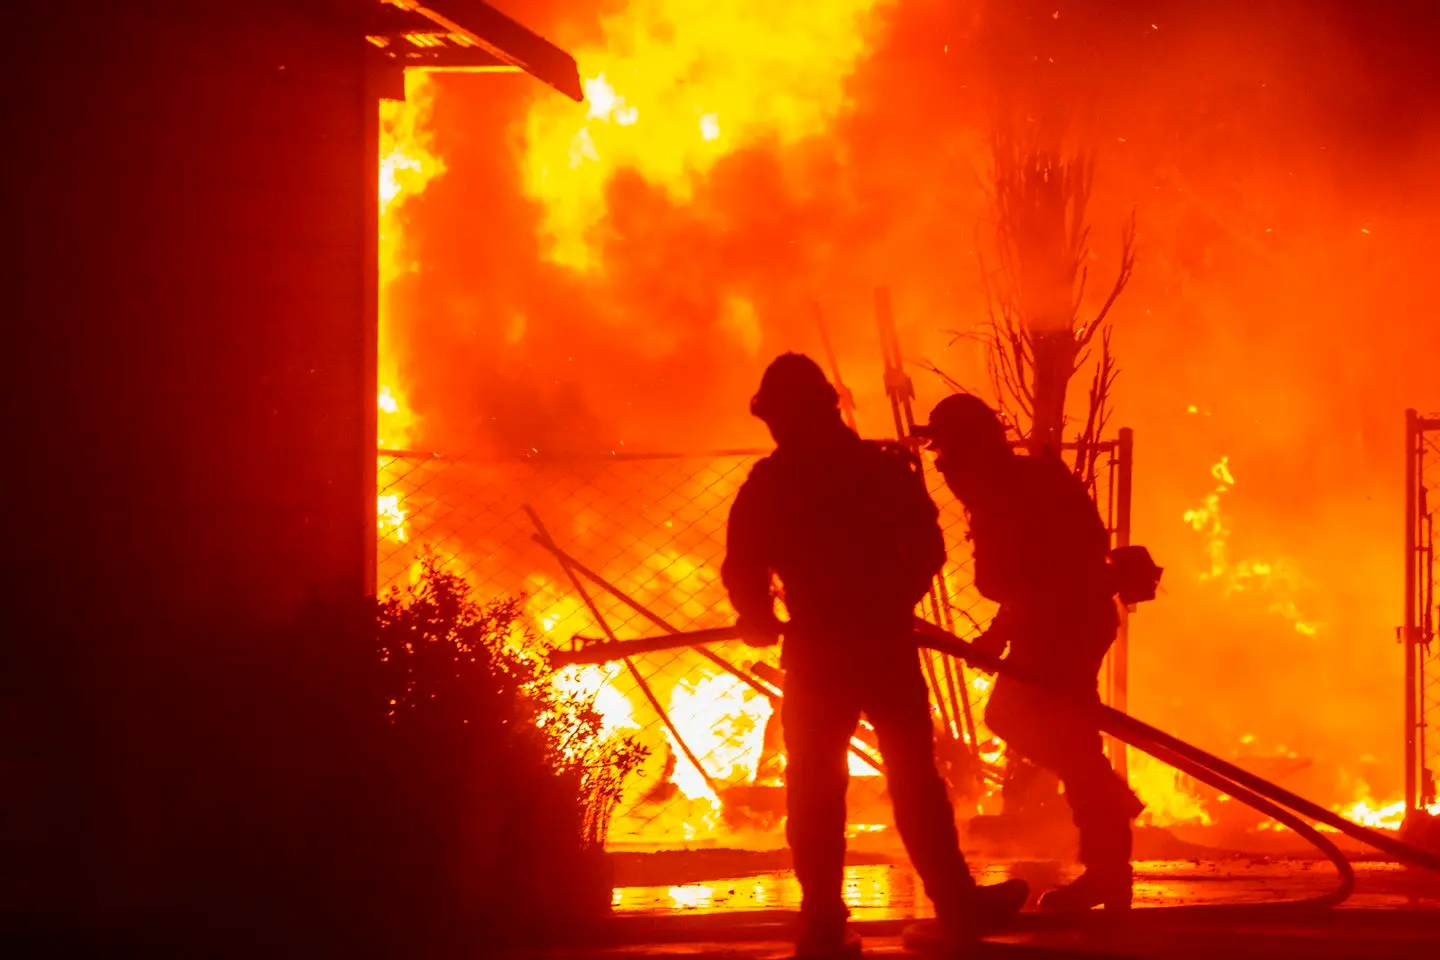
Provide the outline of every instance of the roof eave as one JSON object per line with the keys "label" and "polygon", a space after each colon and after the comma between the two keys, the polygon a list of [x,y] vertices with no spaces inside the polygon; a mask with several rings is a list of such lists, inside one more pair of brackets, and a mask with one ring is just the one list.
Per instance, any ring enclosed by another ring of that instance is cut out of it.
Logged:
{"label": "roof eave", "polygon": [[462,37],[500,62],[522,70],[577,102],[583,102],[584,94],[576,62],[572,56],[481,0],[386,0],[390,4],[420,16],[446,31]]}

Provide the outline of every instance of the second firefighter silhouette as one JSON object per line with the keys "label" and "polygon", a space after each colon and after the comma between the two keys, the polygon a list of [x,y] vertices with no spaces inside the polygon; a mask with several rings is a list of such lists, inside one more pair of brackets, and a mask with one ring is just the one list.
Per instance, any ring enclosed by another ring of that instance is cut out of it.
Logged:
{"label": "second firefighter silhouette", "polygon": [[927,426],[917,430],[938,453],[937,467],[970,516],[976,590],[1001,606],[996,617],[977,645],[998,656],[1008,650],[1007,662],[1039,684],[1027,684],[1002,676],[997,681],[986,710],[986,723],[1016,752],[1059,776],[1080,836],[1080,858],[1086,870],[1077,881],[1042,898],[1041,907],[1072,911],[1096,906],[1129,907],[1131,896],[1131,824],[1143,806],[1106,760],[1097,726],[1085,707],[1098,701],[1098,672],[1117,632],[1116,588],[1109,561],[1109,534],[1083,485],[1053,451],[1025,457],[1013,452],[998,414],[977,398],[958,394],[938,403]]}
{"label": "second firefighter silhouette", "polygon": [[[803,896],[800,956],[858,951],[858,942],[847,930],[842,890],[845,844],[848,745],[863,712],[875,729],[899,833],[935,907],[943,936],[964,939],[1008,918],[1023,905],[1027,892],[1020,880],[980,889],[974,882],[959,847],[951,802],[935,764],[931,710],[913,631],[913,611],[944,562],[945,551],[936,508],[925,489],[915,456],[902,448],[863,441],[841,421],[837,394],[818,366],[804,355],[784,354],[767,368],[750,410],[769,427],[778,449],[756,465],[733,501],[722,577],[749,643],[775,644],[783,628],[782,664],[787,674],[781,714],[787,755],[787,834]],[[789,620],[782,624],[774,612],[772,577],[780,579]]]}

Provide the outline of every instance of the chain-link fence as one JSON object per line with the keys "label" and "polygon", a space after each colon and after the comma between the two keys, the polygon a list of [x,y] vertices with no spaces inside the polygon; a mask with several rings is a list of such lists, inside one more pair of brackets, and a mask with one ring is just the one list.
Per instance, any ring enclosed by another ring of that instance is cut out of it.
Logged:
{"label": "chain-link fence", "polygon": [[1406,792],[1407,816],[1428,808],[1440,812],[1440,797],[1437,793],[1436,777],[1440,774],[1440,737],[1432,728],[1440,722],[1440,646],[1436,645],[1437,607],[1434,526],[1436,505],[1440,503],[1440,416],[1422,417],[1412,410],[1406,413],[1406,607],[1402,638],[1406,647]]}
{"label": "chain-link fence", "polygon": [[[528,627],[547,643],[564,647],[575,636],[625,638],[726,625],[734,617],[719,576],[729,505],[760,452],[613,457],[600,460],[489,461],[382,451],[379,461],[377,582],[382,593],[414,577],[426,552],[468,580],[480,601],[521,596]],[[617,664],[566,668],[559,681],[594,696],[608,731],[633,737],[650,749],[644,764],[630,780],[609,833],[610,846],[665,847],[711,840],[754,847],[782,846],[784,758],[776,709],[785,684],[776,652],[728,643],[648,654]],[[983,725],[983,707],[992,681],[951,658],[930,653],[925,662],[935,714],[939,757],[958,804],[973,812],[999,790],[1000,748]],[[950,561],[923,613],[962,636],[974,636],[987,624],[995,609],[974,591],[965,514],[933,469],[927,475],[948,541]],[[871,736],[863,724],[852,747],[850,805],[852,835],[882,834],[893,826]],[[1118,542],[1128,536],[1129,436],[1103,446],[1096,471],[1095,498]],[[567,570],[551,547],[574,559]]]}

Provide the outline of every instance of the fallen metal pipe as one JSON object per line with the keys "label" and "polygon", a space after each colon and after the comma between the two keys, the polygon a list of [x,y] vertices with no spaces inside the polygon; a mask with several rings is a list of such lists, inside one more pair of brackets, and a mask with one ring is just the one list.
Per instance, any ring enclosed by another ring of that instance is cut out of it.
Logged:
{"label": "fallen metal pipe", "polygon": [[[710,775],[687,742],[669,714],[633,661],[627,657],[623,662],[637,688],[641,691],[669,733],[676,746],[688,762],[694,767],[711,791],[718,793],[719,785]],[[614,642],[616,637],[571,565],[564,558],[560,558],[561,565],[576,592],[580,595],[596,622],[606,634],[609,642]],[[553,545],[553,540],[537,513],[528,504],[523,507],[535,527],[537,534],[546,544]]]}
{"label": "fallen metal pipe", "polygon": [[732,626],[673,633],[634,640],[610,641],[576,635],[573,639],[579,645],[576,649],[552,651],[549,656],[551,666],[557,668],[574,665],[597,665],[648,653],[687,648],[704,644],[743,639],[737,627]]}
{"label": "fallen metal pipe", "polygon": [[[1285,789],[1112,708],[1096,704],[1096,723],[1100,730],[1208,784],[1296,830],[1330,857],[1341,871],[1343,884],[1350,867],[1333,843],[1293,816],[1276,816],[1275,811],[1290,811],[1329,827],[1406,864],[1440,872],[1440,857],[1376,830],[1356,824]],[[740,629],[733,625],[631,641],[611,642],[586,640],[580,649],[563,655],[584,658],[570,662],[602,663],[635,653],[692,646],[697,644],[743,639]],[[958,657],[979,668],[1025,682],[1036,683],[1006,661],[975,648],[971,644],[926,621],[916,619],[917,638],[922,645]]]}

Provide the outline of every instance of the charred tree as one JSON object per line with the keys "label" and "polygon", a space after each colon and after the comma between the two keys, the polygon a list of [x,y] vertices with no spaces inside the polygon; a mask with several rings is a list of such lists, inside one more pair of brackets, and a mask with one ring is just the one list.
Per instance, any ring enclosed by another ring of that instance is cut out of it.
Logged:
{"label": "charred tree", "polygon": [[1135,264],[1135,221],[1133,213],[1124,226],[1117,274],[1097,311],[1084,315],[1092,259],[1089,216],[1096,161],[1095,150],[1065,146],[1092,141],[1091,106],[1096,94],[1095,51],[1108,49],[1109,18],[1095,5],[1081,3],[1062,14],[1036,0],[986,6],[983,50],[991,83],[991,146],[995,263],[982,265],[989,311],[984,331],[993,391],[999,405],[1034,453],[1064,444],[1070,381],[1094,359],[1094,370],[1076,440],[1075,472],[1093,483],[1097,442],[1108,422],[1108,397],[1116,372],[1109,336],[1110,311],[1128,283]]}
{"label": "charred tree", "polygon": [[[1090,270],[1090,227],[1087,217],[1094,177],[1094,153],[1063,154],[1060,149],[1020,143],[1001,127],[992,137],[998,264],[985,272],[989,308],[988,335],[992,389],[1035,453],[1047,447],[1059,450],[1064,439],[1069,382],[1088,363],[1098,335],[1100,352],[1091,386],[1088,409],[1078,441],[1096,441],[1106,422],[1108,393],[1115,374],[1109,334],[1110,311],[1130,280],[1136,260],[1134,214],[1127,220],[1122,236],[1120,263],[1114,280],[1098,310],[1088,317],[1083,315]],[[1076,459],[1077,474],[1089,474],[1095,458],[1082,449]]]}

